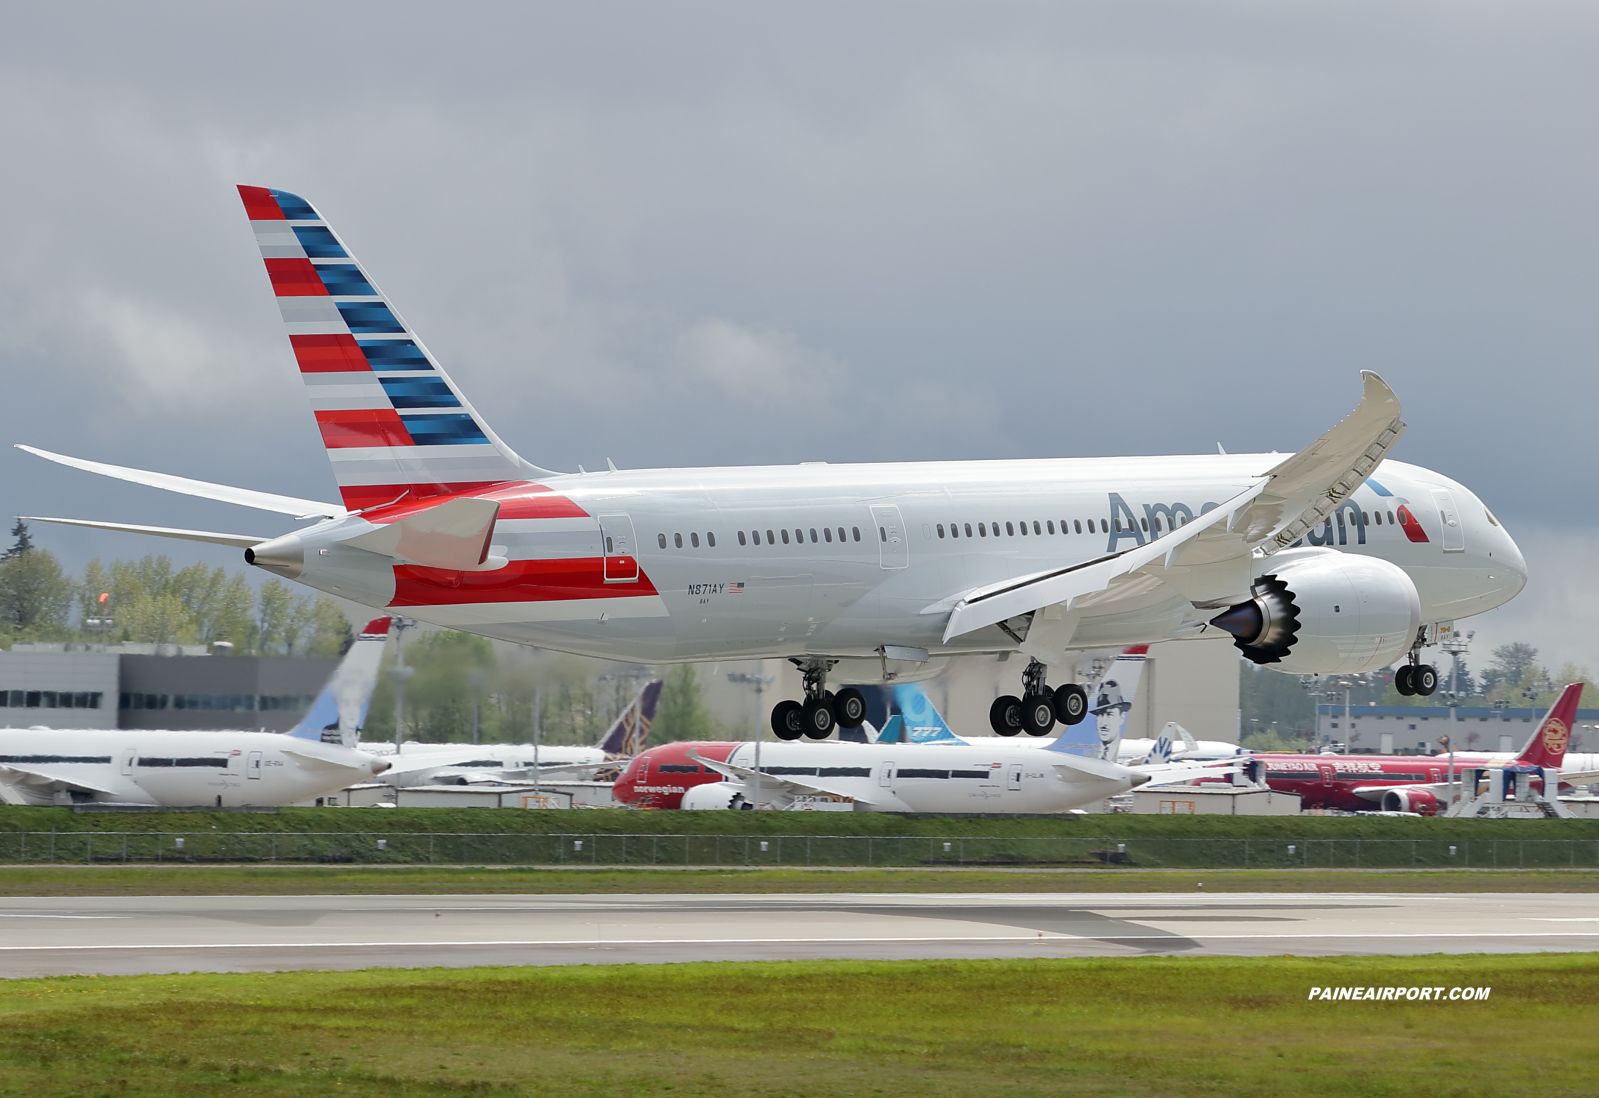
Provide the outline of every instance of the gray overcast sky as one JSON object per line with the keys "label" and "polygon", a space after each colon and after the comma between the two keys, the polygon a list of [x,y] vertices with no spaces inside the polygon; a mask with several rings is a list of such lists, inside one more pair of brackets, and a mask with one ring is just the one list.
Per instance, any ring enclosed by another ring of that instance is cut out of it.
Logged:
{"label": "gray overcast sky", "polygon": [[[1,45],[0,361],[5,363],[4,440],[296,495],[335,495],[234,183],[283,187],[315,202],[510,444],[547,467],[992,457],[1297,449],[1338,420],[1358,399],[1358,368],[1378,369],[1400,394],[1411,427],[1396,454],[1467,482],[1507,521],[1536,571],[1528,593],[1477,623],[1491,644],[1518,638],[1599,669],[1588,435],[1595,405],[1599,8],[1587,3],[1222,3],[934,4],[60,4],[9,7]],[[10,509],[277,534],[280,518],[97,481],[7,450],[1,456]],[[41,540],[76,567],[94,553],[236,561],[233,551],[41,529]]]}

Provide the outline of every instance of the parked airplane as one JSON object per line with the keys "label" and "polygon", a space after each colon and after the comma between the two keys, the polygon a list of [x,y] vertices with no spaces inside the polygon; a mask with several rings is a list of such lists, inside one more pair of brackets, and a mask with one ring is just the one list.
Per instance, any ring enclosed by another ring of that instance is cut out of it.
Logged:
{"label": "parked airplane", "polygon": [[[1125,738],[1120,742],[1117,761],[1125,765],[1147,762],[1159,751],[1162,743],[1169,744],[1169,757],[1186,761],[1214,760],[1241,755],[1245,750],[1237,744],[1226,741],[1198,740],[1177,722],[1168,722],[1158,737]],[[1043,748],[1049,745],[1048,741],[1020,737],[1004,738],[993,736],[962,736],[963,741],[976,745],[1008,744],[1019,747]]]}
{"label": "parked airplane", "polygon": [[1144,658],[1142,648],[1119,656],[1105,678],[1126,688],[1126,699],[1101,708],[1095,716],[1099,739],[1088,754],[1065,734],[1047,749],[975,746],[939,736],[927,742],[904,741],[791,743],[678,742],[652,748],[635,758],[624,770],[613,791],[620,803],[653,808],[714,809],[844,809],[862,811],[1024,813],[1064,811],[1145,785],[1184,781],[1221,772],[1214,766],[1188,764],[1128,769],[1113,762]]}
{"label": "parked airplane", "polygon": [[1514,542],[1476,495],[1441,473],[1386,459],[1405,428],[1396,396],[1376,374],[1363,372],[1363,398],[1352,414],[1298,453],[677,469],[560,474],[528,463],[496,435],[315,208],[287,191],[240,187],[343,500],[332,505],[23,449],[66,465],[157,487],[316,521],[276,537],[66,519],[36,519],[239,546],[253,566],[372,607],[393,607],[443,626],[551,649],[647,663],[786,657],[803,671],[805,699],[779,701],[771,716],[778,737],[822,737],[865,718],[864,696],[851,686],[832,694],[826,685],[928,678],[959,653],[1020,652],[1028,657],[1019,696],[1007,696],[991,718],[997,730],[1039,733],[1086,718],[1090,700],[1081,684],[1047,685],[1049,670],[1072,667],[1077,651],[1225,632],[1248,659],[1290,673],[1353,673],[1405,660],[1400,689],[1431,694],[1437,673],[1420,659],[1430,625],[1482,613],[1516,596],[1527,569]]}
{"label": "parked airplane", "polygon": [[485,782],[511,782],[531,780],[534,774],[548,778],[583,778],[599,776],[608,767],[619,774],[621,762],[639,753],[647,741],[663,683],[659,679],[648,681],[595,746],[519,745],[406,744],[396,753],[392,745],[362,744],[362,748],[393,764],[382,779],[385,784],[397,786],[440,784],[464,785]]}
{"label": "parked airplane", "polygon": [[301,722],[290,732],[39,729],[0,729],[0,798],[13,805],[64,805],[90,802],[171,807],[286,806],[328,794],[386,771],[391,764],[357,748],[359,733],[376,680],[391,619],[374,619],[363,630]]}
{"label": "parked airplane", "polygon": [[[1382,756],[1327,754],[1254,754],[1251,760],[1254,776],[1276,790],[1299,794],[1302,808],[1323,808],[1356,811],[1384,810],[1432,815],[1447,806],[1450,793],[1448,756]],[[1582,784],[1599,779],[1599,773],[1565,769],[1566,751],[1584,683],[1567,685],[1518,755],[1510,760],[1512,764],[1560,769],[1563,784]],[[1462,781],[1465,767],[1507,766],[1503,753],[1456,753],[1454,759],[1455,783]]]}

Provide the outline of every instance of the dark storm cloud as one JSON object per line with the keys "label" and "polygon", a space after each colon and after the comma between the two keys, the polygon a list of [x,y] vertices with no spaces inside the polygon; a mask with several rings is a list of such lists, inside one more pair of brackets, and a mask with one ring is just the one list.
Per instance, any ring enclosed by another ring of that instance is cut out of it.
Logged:
{"label": "dark storm cloud", "polygon": [[[1588,5],[1358,4],[798,5],[276,5],[268,9],[212,5],[62,5],[11,11],[0,45],[0,138],[7,152],[0,304],[5,440],[315,497],[333,491],[233,186],[246,181],[300,192],[320,206],[509,442],[549,467],[929,458],[1298,448],[1346,413],[1358,394],[1357,369],[1376,368],[1397,388],[1412,427],[1397,453],[1471,484],[1518,531],[1563,529],[1569,566],[1588,533],[1586,429],[1594,399],[1595,110],[1599,16]],[[11,453],[5,466],[13,508],[277,532],[272,517],[109,487]],[[144,544],[57,533],[69,557],[145,550]]]}

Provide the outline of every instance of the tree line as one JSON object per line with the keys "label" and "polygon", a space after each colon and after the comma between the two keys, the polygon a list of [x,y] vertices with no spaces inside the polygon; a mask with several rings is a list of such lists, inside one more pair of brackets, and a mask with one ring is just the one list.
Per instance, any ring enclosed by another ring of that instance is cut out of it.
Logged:
{"label": "tree line", "polygon": [[17,642],[150,642],[159,644],[220,645],[237,655],[338,656],[354,641],[351,626],[335,600],[319,595],[298,595],[284,582],[269,578],[257,591],[245,574],[199,563],[179,568],[165,555],[149,555],[137,560],[89,561],[80,578],[70,575],[51,552],[35,545],[26,524],[18,520],[12,530],[12,544],[0,557],[0,645],[8,649]]}

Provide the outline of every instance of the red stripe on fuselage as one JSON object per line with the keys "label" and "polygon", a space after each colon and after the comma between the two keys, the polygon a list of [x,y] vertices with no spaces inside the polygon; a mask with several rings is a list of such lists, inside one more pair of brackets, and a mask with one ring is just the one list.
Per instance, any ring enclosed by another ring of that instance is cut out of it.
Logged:
{"label": "red stripe on fuselage", "polygon": [[265,220],[287,220],[267,188],[239,185],[237,189],[246,208],[248,219],[252,221]]}
{"label": "red stripe on fuselage", "polygon": [[330,296],[315,268],[308,259],[285,258],[267,258],[264,262],[276,295],[282,297]]}
{"label": "red stripe on fuselage", "polygon": [[513,560],[503,568],[490,572],[461,572],[410,565],[395,565],[396,591],[390,606],[457,605],[508,602],[543,602],[647,596],[659,593],[642,573],[635,583],[605,583],[602,557],[544,560]]}
{"label": "red stripe on fuselage", "polygon": [[479,495],[481,490],[492,487],[495,482],[461,482],[451,483],[364,485],[340,486],[340,493],[346,508],[353,511],[373,510],[365,516],[376,522],[392,521],[396,518],[444,502],[440,497],[459,495]]}
{"label": "red stripe on fuselage", "polygon": [[402,500],[396,498],[406,491],[406,486],[360,486],[359,490],[371,493],[379,503],[393,503],[370,512],[364,517],[375,523],[392,522],[444,502],[439,495],[462,495],[498,501],[501,505],[498,519],[587,518],[590,514],[566,496],[557,494],[547,486],[528,482],[485,482],[476,484],[438,485],[436,491],[424,491],[421,486],[412,486],[412,493]]}
{"label": "red stripe on fuselage", "polygon": [[314,413],[326,447],[330,449],[357,447],[414,447],[414,443],[399,416],[392,408],[352,409],[320,411]]}
{"label": "red stripe on fuselage", "polygon": [[370,366],[353,336],[343,334],[329,335],[291,335],[290,339],[301,373],[339,372],[370,372]]}

